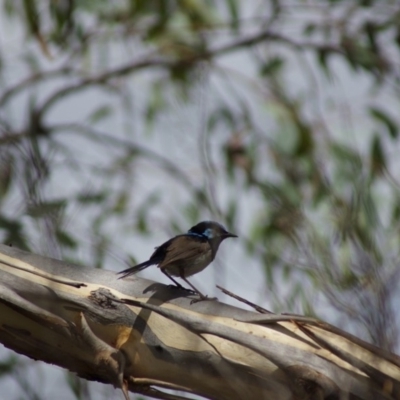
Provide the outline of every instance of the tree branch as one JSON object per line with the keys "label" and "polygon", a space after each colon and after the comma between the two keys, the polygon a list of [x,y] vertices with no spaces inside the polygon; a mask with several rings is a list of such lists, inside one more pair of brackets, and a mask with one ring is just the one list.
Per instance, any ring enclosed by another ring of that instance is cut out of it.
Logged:
{"label": "tree branch", "polygon": [[[397,399],[400,394],[400,367],[384,354],[373,350],[369,345],[336,328],[332,329],[326,324],[314,319],[295,315],[258,314],[232,307],[216,301],[207,301],[191,304],[193,295],[153,282],[137,278],[118,280],[113,272],[78,266],[20,251],[0,244],[0,341],[6,346],[28,356],[61,366],[89,380],[98,380],[122,388],[126,399],[128,390],[162,399],[182,399],[176,396],[165,394],[153,387],[177,388],[215,400],[252,398],[297,399],[323,399],[343,397],[368,400]],[[61,282],[85,282],[85,286],[69,286]],[[42,270],[41,275],[30,272],[38,269]]]}

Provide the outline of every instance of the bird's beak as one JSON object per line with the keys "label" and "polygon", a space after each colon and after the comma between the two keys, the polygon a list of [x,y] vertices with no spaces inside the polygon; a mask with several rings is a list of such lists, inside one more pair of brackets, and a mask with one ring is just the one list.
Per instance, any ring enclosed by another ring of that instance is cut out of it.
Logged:
{"label": "bird's beak", "polygon": [[235,238],[239,237],[235,234],[231,233],[228,232],[223,235],[225,237],[223,238],[228,238],[230,237]]}

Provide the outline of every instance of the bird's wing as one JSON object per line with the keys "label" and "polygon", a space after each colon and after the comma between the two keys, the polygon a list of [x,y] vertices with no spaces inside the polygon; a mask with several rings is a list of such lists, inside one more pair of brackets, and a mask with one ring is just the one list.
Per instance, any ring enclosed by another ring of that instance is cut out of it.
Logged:
{"label": "bird's wing", "polygon": [[207,240],[200,237],[181,235],[183,236],[176,237],[169,244],[166,250],[166,254],[164,260],[159,264],[159,268],[164,268],[169,265],[178,263],[180,261],[184,261],[189,263],[194,260],[199,256],[204,254],[211,250],[210,245]]}

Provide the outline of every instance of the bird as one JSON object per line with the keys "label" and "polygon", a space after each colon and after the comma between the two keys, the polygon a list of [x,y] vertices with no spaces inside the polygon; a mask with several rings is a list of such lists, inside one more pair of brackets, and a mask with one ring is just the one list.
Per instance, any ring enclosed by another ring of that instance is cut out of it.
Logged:
{"label": "bird", "polygon": [[151,256],[148,260],[119,272],[120,277],[117,279],[122,279],[145,269],[150,266],[155,265],[180,289],[186,289],[181,285],[172,277],[178,277],[182,279],[200,296],[200,300],[204,300],[208,298],[197,289],[187,278],[205,269],[214,259],[221,243],[228,238],[235,238],[239,236],[227,231],[220,223],[213,221],[203,221],[189,229],[187,233],[175,236],[156,248]]}

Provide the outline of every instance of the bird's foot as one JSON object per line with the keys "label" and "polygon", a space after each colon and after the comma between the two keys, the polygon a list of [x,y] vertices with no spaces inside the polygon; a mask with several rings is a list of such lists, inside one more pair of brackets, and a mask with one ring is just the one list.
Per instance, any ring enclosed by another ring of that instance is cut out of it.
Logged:
{"label": "bird's foot", "polygon": [[190,304],[194,304],[202,301],[216,301],[219,299],[216,297],[208,297],[207,295],[205,296],[200,296],[200,298],[191,300]]}
{"label": "bird's foot", "polygon": [[167,286],[169,287],[185,291],[190,293],[191,294],[196,294],[198,293],[193,290],[186,288],[181,285],[175,285],[171,284]]}

